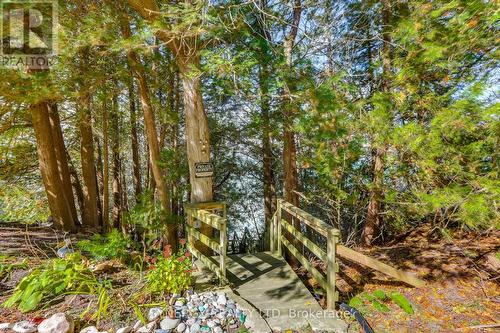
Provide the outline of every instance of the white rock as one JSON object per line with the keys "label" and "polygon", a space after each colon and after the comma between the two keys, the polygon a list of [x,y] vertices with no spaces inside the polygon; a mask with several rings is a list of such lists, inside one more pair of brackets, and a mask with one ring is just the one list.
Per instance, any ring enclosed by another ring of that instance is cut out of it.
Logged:
{"label": "white rock", "polygon": [[132,329],[133,328],[129,326],[125,326],[125,327],[120,328],[115,332],[118,333],[129,333]]}
{"label": "white rock", "polygon": [[186,324],[181,322],[178,326],[177,325],[176,331],[180,333],[184,332],[186,329]]}
{"label": "white rock", "polygon": [[218,326],[214,328],[213,331],[215,333],[223,333],[223,329],[219,326]]}
{"label": "white rock", "polygon": [[176,318],[177,319],[172,319],[168,317],[167,317],[161,321],[160,324],[161,329],[166,330],[171,330],[175,328],[176,328],[180,321],[180,319]]}
{"label": "white rock", "polygon": [[139,319],[133,326],[132,329],[135,330],[139,329],[142,325],[142,323]]}
{"label": "white rock", "polygon": [[161,316],[163,312],[164,311],[160,308],[158,307],[154,307],[150,309],[148,315],[148,319],[150,322],[155,320]]}
{"label": "white rock", "polygon": [[0,331],[12,329],[14,325],[15,324],[9,323],[0,323]]}
{"label": "white rock", "polygon": [[97,333],[99,332],[95,326],[88,326],[90,327],[86,327],[81,330],[80,333]]}
{"label": "white rock", "polygon": [[225,295],[223,294],[219,294],[221,295],[218,295],[217,299],[217,303],[221,305],[226,305],[227,303],[227,299]]}
{"label": "white rock", "polygon": [[49,318],[42,321],[38,327],[38,333],[73,333],[74,329],[74,323],[72,318],[63,313],[56,313]]}
{"label": "white rock", "polygon": [[155,328],[156,324],[156,322],[151,322],[144,326],[140,327],[137,331],[137,332],[142,333],[146,333],[150,332]]}
{"label": "white rock", "polygon": [[36,332],[37,328],[35,324],[28,321],[22,321],[15,323],[14,326],[13,325],[12,330],[18,333],[29,333]]}
{"label": "white rock", "polygon": [[189,330],[190,333],[196,333],[200,331],[200,325],[196,323],[192,325]]}

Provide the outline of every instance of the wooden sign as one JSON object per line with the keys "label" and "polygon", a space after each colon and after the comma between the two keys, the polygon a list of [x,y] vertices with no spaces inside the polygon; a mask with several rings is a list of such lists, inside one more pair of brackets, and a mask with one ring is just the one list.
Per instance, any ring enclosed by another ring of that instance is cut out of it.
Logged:
{"label": "wooden sign", "polygon": [[212,177],[213,175],[213,166],[211,162],[198,162],[196,163],[195,164],[195,174],[196,178],[201,178]]}

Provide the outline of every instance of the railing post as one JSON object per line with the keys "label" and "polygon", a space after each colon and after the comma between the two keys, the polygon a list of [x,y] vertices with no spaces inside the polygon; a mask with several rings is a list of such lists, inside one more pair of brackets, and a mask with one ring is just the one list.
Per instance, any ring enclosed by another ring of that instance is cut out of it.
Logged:
{"label": "railing post", "polygon": [[220,228],[219,232],[220,238],[220,267],[221,273],[224,279],[226,279],[226,266],[227,244],[227,221],[224,217],[224,220],[220,222]]}
{"label": "railing post", "polygon": [[[187,206],[185,210],[186,212],[186,225],[190,227],[194,227],[193,218],[191,214],[192,214],[191,208],[187,208]],[[186,227],[186,232],[189,244],[194,247],[195,243],[194,245],[195,240],[193,236],[188,227]]]}
{"label": "railing post", "polygon": [[278,199],[277,201],[276,222],[275,229],[276,227],[276,251],[278,255],[278,256],[282,256],[282,247],[281,236],[282,232],[281,217],[281,199]]}
{"label": "railing post", "polygon": [[331,310],[335,310],[335,303],[337,300],[337,294],[335,286],[336,280],[336,274],[338,270],[336,260],[336,248],[338,240],[339,232],[336,228],[331,228],[328,230],[327,241],[327,309]]}
{"label": "railing post", "polygon": [[269,231],[269,238],[270,252],[273,253],[276,251],[275,237],[275,233],[276,215],[276,211],[270,222]]}

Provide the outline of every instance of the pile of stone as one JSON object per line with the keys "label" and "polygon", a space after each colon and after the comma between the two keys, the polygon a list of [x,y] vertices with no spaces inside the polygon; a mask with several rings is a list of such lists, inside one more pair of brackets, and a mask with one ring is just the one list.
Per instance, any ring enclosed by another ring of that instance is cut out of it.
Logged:
{"label": "pile of stone", "polygon": [[[116,333],[224,333],[231,333],[236,332],[245,325],[246,315],[233,300],[229,299],[225,293],[208,292],[200,294],[188,292],[185,297],[174,295],[170,298],[168,308],[153,307],[149,309],[147,317],[148,322],[145,324],[138,320],[134,325],[121,327],[110,331]],[[38,325],[28,321],[24,321],[13,324],[8,323],[0,324],[0,331],[13,331],[17,333],[33,333],[37,331],[41,333],[74,333],[74,323],[70,317],[62,313],[58,313],[43,321]],[[79,333],[109,333],[99,331],[94,325],[82,329]]]}
{"label": "pile of stone", "polygon": [[205,332],[220,333],[237,331],[245,322],[246,316],[243,312],[233,300],[227,298],[226,293],[220,293],[208,292],[203,294],[189,293],[184,298],[174,294],[170,300],[166,315],[162,319],[164,314],[162,308],[150,308],[148,316],[149,324],[138,328],[137,333],[148,333],[155,325],[155,320],[162,318],[159,323],[160,329],[156,329],[153,333],[187,332],[185,333]]}
{"label": "pile of stone", "polygon": [[63,313],[57,313],[44,320],[38,325],[36,323],[29,321],[21,321],[13,324],[9,323],[0,323],[0,332],[4,332],[29,333],[33,333],[38,331],[40,333],[74,333],[74,322],[72,318]]}

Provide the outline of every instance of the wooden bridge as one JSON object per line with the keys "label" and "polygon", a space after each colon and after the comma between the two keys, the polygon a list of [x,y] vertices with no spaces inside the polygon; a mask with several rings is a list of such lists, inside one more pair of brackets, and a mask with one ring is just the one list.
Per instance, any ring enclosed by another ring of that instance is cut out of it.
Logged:
{"label": "wooden bridge", "polygon": [[[335,289],[336,276],[338,269],[337,256],[362,264],[417,287],[422,286],[424,282],[409,274],[339,244],[339,231],[328,224],[283,200],[279,200],[270,228],[270,251],[251,254],[228,254],[226,203],[210,203],[186,204],[188,248],[202,265],[201,277],[206,279],[208,272],[213,272],[222,284],[229,286],[228,292],[238,299],[240,304],[246,304],[247,310],[253,314],[254,332],[267,332],[292,330],[302,332],[308,327],[315,332],[345,332],[346,324],[335,312],[335,304],[338,299],[338,293]],[[317,281],[326,292],[327,298],[327,309],[323,310],[306,287],[284,259],[283,254],[287,250]],[[313,255],[325,263],[326,275],[316,269],[306,257]],[[215,237],[202,234],[199,230],[202,223],[213,227]],[[218,256],[206,256],[199,249],[209,247]]]}

